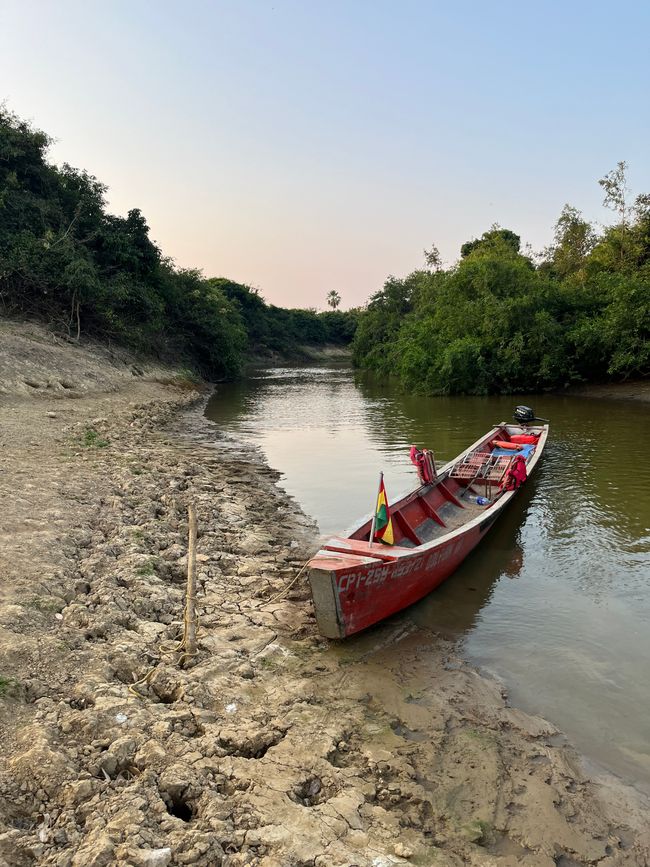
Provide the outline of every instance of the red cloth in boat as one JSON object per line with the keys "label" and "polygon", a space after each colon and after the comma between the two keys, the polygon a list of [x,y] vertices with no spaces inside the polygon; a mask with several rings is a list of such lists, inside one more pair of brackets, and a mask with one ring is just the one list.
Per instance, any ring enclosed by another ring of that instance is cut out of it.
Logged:
{"label": "red cloth in boat", "polygon": [[421,484],[430,484],[433,480],[431,477],[430,469],[426,459],[425,453],[414,445],[412,445],[410,451],[410,457],[411,461],[416,467]]}
{"label": "red cloth in boat", "polygon": [[522,445],[513,441],[492,440],[490,443],[490,447],[494,448],[498,448],[515,451],[521,450]]}
{"label": "red cloth in boat", "polygon": [[525,458],[521,455],[516,455],[508,469],[500,487],[506,491],[514,490],[520,486],[527,478],[527,471]]}

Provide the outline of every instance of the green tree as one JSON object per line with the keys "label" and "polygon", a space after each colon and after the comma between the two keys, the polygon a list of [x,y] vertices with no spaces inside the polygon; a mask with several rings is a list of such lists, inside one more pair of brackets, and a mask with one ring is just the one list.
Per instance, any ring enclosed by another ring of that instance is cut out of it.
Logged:
{"label": "green tree", "polygon": [[609,208],[619,214],[621,225],[627,225],[627,218],[628,212],[627,197],[630,191],[627,182],[627,172],[628,166],[625,161],[619,161],[615,169],[611,170],[602,178],[598,182],[605,194],[603,203],[605,207]]}
{"label": "green tree", "polygon": [[519,235],[508,229],[501,228],[498,224],[494,224],[489,231],[485,232],[480,238],[465,242],[461,247],[461,259],[467,258],[471,254],[478,251],[484,252],[494,248],[508,249],[513,253],[518,253],[520,249],[521,240]]}
{"label": "green tree", "polygon": [[327,296],[327,303],[334,311],[338,308],[341,302],[341,297],[339,293],[335,290],[331,290]]}
{"label": "green tree", "polygon": [[628,196],[630,191],[627,181],[627,162],[619,161],[616,167],[599,180],[599,184],[604,192],[603,205],[619,214],[619,231],[614,235],[619,248],[619,260],[621,268],[625,267],[627,255],[629,251],[628,220],[629,213]]}
{"label": "green tree", "polygon": [[[141,351],[195,367],[213,379],[236,376],[247,353],[259,350],[296,357],[301,343],[326,342],[337,329],[338,341],[349,341],[357,324],[354,316],[334,324],[313,311],[292,311],[267,305],[256,290],[225,279],[206,280],[198,271],[175,268],[150,238],[148,224],[139,209],[131,209],[125,218],[107,213],[105,199],[106,187],[90,174],[66,165],[56,167],[47,161],[49,137],[0,107],[0,309],[3,313],[36,316],[78,340],[87,335],[115,341]],[[330,315],[347,316],[334,310]]]}
{"label": "green tree", "polygon": [[433,271],[438,272],[442,270],[443,264],[439,250],[436,245],[432,245],[429,250],[424,250],[423,252],[427,268]]}
{"label": "green tree", "polygon": [[546,255],[552,264],[554,271],[560,278],[564,278],[579,271],[584,268],[587,258],[595,246],[597,235],[590,223],[585,220],[579,210],[566,203],[554,228],[554,241],[552,246],[546,251]]}

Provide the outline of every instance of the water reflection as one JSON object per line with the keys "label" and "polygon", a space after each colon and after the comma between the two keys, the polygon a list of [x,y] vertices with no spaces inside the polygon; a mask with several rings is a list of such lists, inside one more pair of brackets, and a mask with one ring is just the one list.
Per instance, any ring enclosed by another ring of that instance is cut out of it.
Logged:
{"label": "water reflection", "polygon": [[445,585],[401,616],[403,623],[414,623],[458,640],[470,658],[503,677],[515,702],[552,719],[587,753],[609,767],[650,786],[650,747],[646,721],[650,716],[650,687],[646,677],[650,640],[646,625],[650,610],[650,470],[646,457],[648,407],[638,403],[549,396],[430,398],[402,394],[392,386],[339,365],[261,371],[249,381],[220,386],[206,412],[218,424],[260,445],[271,465],[283,472],[283,485],[319,523],[322,533],[339,532],[372,508],[378,469],[383,469],[391,499],[416,484],[406,451],[412,442],[432,448],[439,461],[451,459],[497,421],[510,419],[513,403],[528,403],[553,423],[551,439],[538,473],[490,532],[488,538]]}

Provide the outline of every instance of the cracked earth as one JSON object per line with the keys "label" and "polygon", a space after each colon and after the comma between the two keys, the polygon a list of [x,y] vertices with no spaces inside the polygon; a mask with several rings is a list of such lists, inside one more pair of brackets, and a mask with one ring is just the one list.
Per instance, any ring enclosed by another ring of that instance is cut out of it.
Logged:
{"label": "cracked earth", "polygon": [[[0,396],[2,453],[0,535],[0,864],[69,867],[200,865],[280,867],[387,867],[395,864],[553,867],[647,865],[650,842],[647,805],[639,794],[617,781],[593,782],[570,747],[549,723],[510,707],[501,687],[457,658],[451,645],[430,632],[389,622],[349,643],[332,643],[318,636],[305,581],[289,584],[318,543],[316,526],[278,486],[278,476],[254,449],[233,441],[202,419],[202,397],[172,373],[99,348],[70,346],[34,326],[3,323],[0,327]],[[166,651],[182,634],[187,551],[187,505],[192,502],[198,512],[198,655],[188,660]]]}

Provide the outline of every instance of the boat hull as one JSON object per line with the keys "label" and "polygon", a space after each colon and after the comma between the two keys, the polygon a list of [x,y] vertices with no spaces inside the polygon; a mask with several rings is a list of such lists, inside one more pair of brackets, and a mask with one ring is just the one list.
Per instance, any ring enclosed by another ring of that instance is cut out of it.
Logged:
{"label": "boat hull", "polygon": [[[519,493],[520,489],[506,493],[466,523],[431,542],[417,547],[392,547],[351,537],[331,537],[310,563],[309,578],[319,632],[329,638],[344,638],[367,628],[416,602],[434,590],[453,573],[473,549],[477,546],[511,500]],[[528,469],[530,475],[541,456],[547,433],[546,428]],[[429,490],[424,487],[402,499],[394,508],[399,508],[401,502],[408,510],[410,501]]]}

